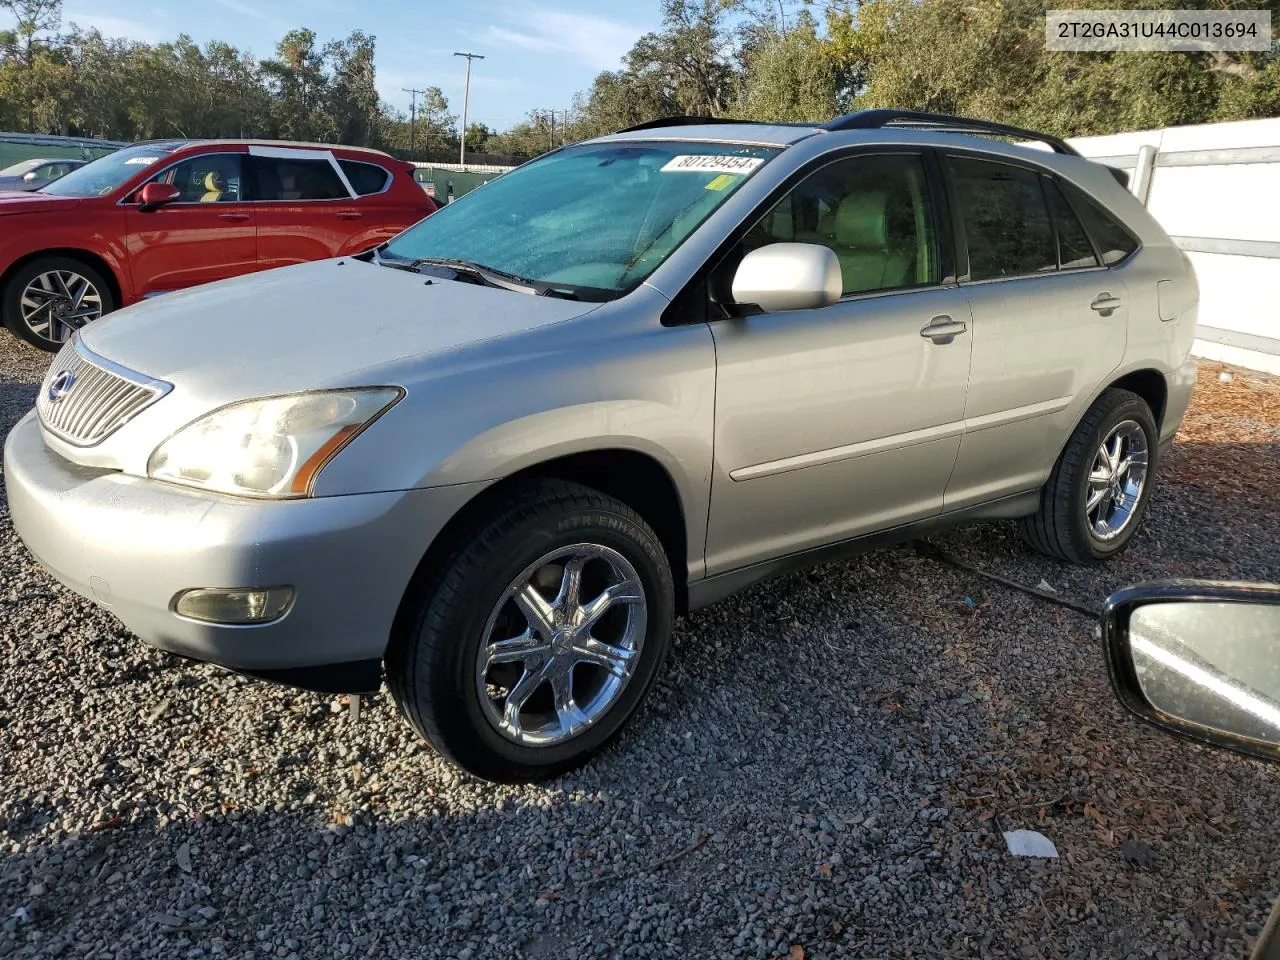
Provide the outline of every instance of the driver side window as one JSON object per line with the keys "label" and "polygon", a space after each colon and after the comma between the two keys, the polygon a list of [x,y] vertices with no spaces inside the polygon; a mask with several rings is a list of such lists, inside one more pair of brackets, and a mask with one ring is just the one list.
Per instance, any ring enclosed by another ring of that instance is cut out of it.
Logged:
{"label": "driver side window", "polygon": [[170,183],[181,192],[178,203],[205,203],[238,202],[244,199],[241,169],[241,154],[222,153],[197,156],[181,161],[158,176],[155,181]]}
{"label": "driver side window", "polygon": [[940,272],[937,241],[923,160],[917,155],[886,154],[855,157],[836,161],[810,175],[779,202],[748,234],[743,242],[746,251],[777,242],[799,242],[820,244],[834,251],[841,265],[843,295],[907,288],[940,283]]}

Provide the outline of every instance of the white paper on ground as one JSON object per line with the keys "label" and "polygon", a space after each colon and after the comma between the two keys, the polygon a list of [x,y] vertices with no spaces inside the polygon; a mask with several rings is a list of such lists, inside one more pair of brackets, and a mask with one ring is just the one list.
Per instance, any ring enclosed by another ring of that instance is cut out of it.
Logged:
{"label": "white paper on ground", "polygon": [[1025,830],[1014,830],[1003,833],[1009,852],[1015,856],[1050,858],[1057,858],[1058,854],[1055,846],[1049,838],[1035,831]]}

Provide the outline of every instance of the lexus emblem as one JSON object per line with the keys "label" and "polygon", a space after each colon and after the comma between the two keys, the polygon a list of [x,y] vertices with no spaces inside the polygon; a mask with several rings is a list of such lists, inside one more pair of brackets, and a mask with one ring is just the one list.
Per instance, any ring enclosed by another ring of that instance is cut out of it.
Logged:
{"label": "lexus emblem", "polygon": [[62,400],[71,390],[77,379],[74,370],[62,370],[51,382],[47,390],[48,400],[52,403],[56,403]]}

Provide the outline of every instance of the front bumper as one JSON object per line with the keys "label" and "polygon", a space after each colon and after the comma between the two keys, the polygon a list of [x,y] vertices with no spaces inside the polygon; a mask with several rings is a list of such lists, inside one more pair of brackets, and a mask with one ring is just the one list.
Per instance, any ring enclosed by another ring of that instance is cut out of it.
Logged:
{"label": "front bumper", "polygon": [[[444,525],[484,484],[284,501],[259,501],[212,494],[120,473],[75,465],[47,448],[33,412],[11,429],[4,450],[5,485],[14,526],[31,552],[60,582],[111,611],[144,641],[162,650],[310,688],[362,693],[374,688],[397,610],[419,560]],[[172,611],[175,595],[192,587],[262,587],[292,585],[295,602],[282,618],[266,624],[222,625],[186,619]]]}

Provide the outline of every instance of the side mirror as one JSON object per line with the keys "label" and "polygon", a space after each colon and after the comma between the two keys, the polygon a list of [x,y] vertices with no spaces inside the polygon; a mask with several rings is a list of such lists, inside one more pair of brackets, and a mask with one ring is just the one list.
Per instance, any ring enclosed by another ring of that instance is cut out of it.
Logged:
{"label": "side mirror", "polygon": [[834,252],[825,246],[804,243],[782,242],[762,247],[745,254],[735,273],[732,284],[732,297],[739,306],[755,306],[766,313],[817,308],[832,305],[841,298],[843,284],[840,263]]}
{"label": "side mirror", "polygon": [[1132,586],[1108,598],[1102,614],[1102,637],[1112,687],[1123,704],[1139,717],[1175,734],[1256,757],[1280,762],[1280,586],[1188,581],[1175,581]]}
{"label": "side mirror", "polygon": [[23,175],[22,180],[26,182],[35,182],[38,178],[36,171],[31,171]]}
{"label": "side mirror", "polygon": [[165,204],[171,203],[181,198],[181,192],[178,188],[171,184],[156,182],[150,182],[143,186],[138,195],[141,212],[149,212]]}

